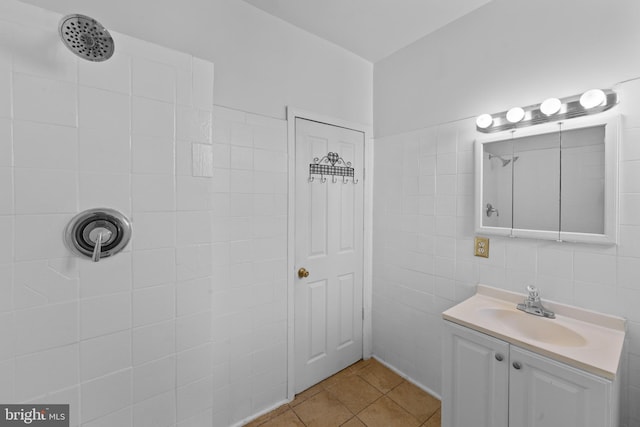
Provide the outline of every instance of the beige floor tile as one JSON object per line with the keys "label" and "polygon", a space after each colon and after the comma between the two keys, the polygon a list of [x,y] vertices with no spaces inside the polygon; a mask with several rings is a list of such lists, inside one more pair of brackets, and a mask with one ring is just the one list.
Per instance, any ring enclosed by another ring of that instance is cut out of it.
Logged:
{"label": "beige floor tile", "polygon": [[376,359],[370,358],[365,360],[363,359],[353,364],[346,369],[348,369],[352,371],[354,373],[368,366],[371,362],[375,360]]}
{"label": "beige floor tile", "polygon": [[332,386],[342,379],[350,376],[354,373],[347,367],[330,377],[321,382],[320,385],[324,387],[326,389]]}
{"label": "beige floor tile", "polygon": [[307,427],[332,427],[339,426],[354,416],[336,397],[326,391],[322,391],[309,399],[293,408],[294,411]]}
{"label": "beige floor tile", "polygon": [[375,359],[371,359],[359,361],[326,380],[298,394],[291,404],[284,405],[246,425],[246,427],[328,427],[414,427],[419,425],[423,427],[440,427],[441,421],[440,402],[414,385],[406,381]]}
{"label": "beige floor tile", "polygon": [[441,409],[438,409],[433,416],[426,421],[421,427],[441,427]]}
{"label": "beige floor tile", "polygon": [[292,410],[289,410],[271,419],[263,424],[259,427],[305,427],[305,425]]}
{"label": "beige floor tile", "polygon": [[356,417],[354,417],[348,421],[340,426],[343,427],[366,427],[366,425]]}
{"label": "beige floor tile", "polygon": [[358,414],[358,418],[369,427],[416,427],[421,424],[418,420],[386,396],[384,396],[373,403]]}
{"label": "beige floor tile", "polygon": [[326,390],[332,394],[353,413],[356,414],[383,395],[381,392],[357,375],[352,375],[339,380],[333,385]]}
{"label": "beige floor tile", "polygon": [[283,405],[278,408],[259,417],[249,423],[245,424],[244,427],[256,427],[261,425],[265,423],[271,419],[289,410],[289,405]]}
{"label": "beige floor tile", "polygon": [[358,371],[356,374],[383,393],[387,393],[400,384],[403,380],[400,376],[395,373],[378,362],[374,360],[366,367]]}
{"label": "beige floor tile", "polygon": [[245,425],[244,427],[256,427],[261,425],[272,418],[276,417],[281,414],[291,409],[287,403],[270,412],[259,417]]}
{"label": "beige floor tile", "polygon": [[423,422],[430,418],[440,407],[440,401],[409,382],[404,381],[392,390],[386,395],[415,417],[421,422]]}
{"label": "beige floor tile", "polygon": [[292,408],[298,405],[322,391],[325,389],[321,384],[317,384],[303,391],[295,396],[294,400],[289,404]]}

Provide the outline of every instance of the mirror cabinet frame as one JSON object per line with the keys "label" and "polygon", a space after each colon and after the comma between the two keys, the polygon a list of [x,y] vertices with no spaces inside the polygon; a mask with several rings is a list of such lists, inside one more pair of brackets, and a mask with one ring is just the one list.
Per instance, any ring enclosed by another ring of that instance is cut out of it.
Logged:
{"label": "mirror cabinet frame", "polygon": [[[491,134],[479,136],[475,142],[475,208],[474,217],[476,233],[501,236],[530,238],[547,240],[614,245],[618,242],[618,154],[621,137],[620,115],[610,112],[605,112],[595,115],[563,120],[555,122]],[[591,127],[605,125],[604,150],[605,159],[604,184],[604,233],[600,234],[573,232],[523,229],[502,227],[483,226],[483,219],[486,212],[483,202],[484,144],[530,136],[555,133],[577,129]]]}

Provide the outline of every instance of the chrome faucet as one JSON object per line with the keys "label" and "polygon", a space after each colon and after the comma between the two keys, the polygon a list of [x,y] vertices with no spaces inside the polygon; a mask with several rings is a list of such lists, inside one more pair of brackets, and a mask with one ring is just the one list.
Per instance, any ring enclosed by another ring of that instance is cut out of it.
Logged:
{"label": "chrome faucet", "polygon": [[545,308],[542,304],[539,296],[539,292],[537,288],[529,284],[527,287],[528,297],[525,298],[524,303],[517,304],[517,309],[521,310],[527,313],[543,317],[551,318],[551,319],[555,318],[555,313]]}

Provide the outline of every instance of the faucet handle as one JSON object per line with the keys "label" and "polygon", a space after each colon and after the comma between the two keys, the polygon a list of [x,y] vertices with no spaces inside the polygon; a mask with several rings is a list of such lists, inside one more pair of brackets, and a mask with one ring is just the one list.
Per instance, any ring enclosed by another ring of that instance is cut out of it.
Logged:
{"label": "faucet handle", "polygon": [[529,294],[529,299],[538,299],[539,297],[539,291],[536,287],[532,285],[528,285],[527,288],[527,290]]}

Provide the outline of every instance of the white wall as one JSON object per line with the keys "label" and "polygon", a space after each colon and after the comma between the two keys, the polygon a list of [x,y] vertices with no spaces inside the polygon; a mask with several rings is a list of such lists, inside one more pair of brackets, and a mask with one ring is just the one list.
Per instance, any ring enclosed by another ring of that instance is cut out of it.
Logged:
{"label": "white wall", "polygon": [[[214,172],[212,165],[213,63],[116,33],[118,52],[106,63],[92,63],[77,58],[60,43],[56,26],[61,16],[12,0],[4,0],[0,5],[0,398],[4,402],[30,402],[71,404],[71,426],[115,425],[124,427],[210,425],[213,415],[214,376],[212,366],[212,229]],[[73,255],[63,242],[65,226],[77,212],[94,207],[110,207],[120,210],[132,219],[132,241],[124,251],[97,263]]]}
{"label": "white wall", "polygon": [[226,427],[256,414],[286,399],[287,395],[287,134],[286,121],[228,109],[217,106],[214,110],[214,179],[212,205],[213,209],[213,303],[212,312],[214,391],[213,405],[215,426]]}
{"label": "white wall", "polygon": [[628,426],[640,426],[640,412],[636,403],[640,397],[640,312],[637,308],[640,294],[640,141],[640,79],[617,87],[627,102],[615,108],[625,116],[620,167],[620,241],[616,247],[494,237],[490,238],[490,258],[473,257],[473,143],[475,128],[473,119],[462,120],[376,140],[374,215],[373,353],[435,393],[441,391],[441,312],[473,294],[478,283],[524,293],[526,284],[534,284],[540,288],[542,297],[628,318],[629,364],[623,368],[623,420],[628,419]]}
{"label": "white wall", "polygon": [[[208,303],[206,312],[164,323],[175,327],[175,350],[166,361],[145,373],[164,382],[147,384],[151,399],[138,397],[140,370],[128,360],[126,347],[114,352],[122,356],[114,388],[107,385],[105,398],[119,396],[117,408],[95,403],[96,414],[86,414],[83,408],[74,413],[74,424],[94,420],[111,425],[145,427],[140,411],[155,408],[158,416],[150,425],[211,425],[224,427],[235,424],[286,399],[286,258],[287,148],[285,110],[288,105],[353,122],[372,124],[372,64],[238,0],[142,1],[25,1],[65,14],[75,12],[91,15],[116,33],[116,55],[104,64],[88,64],[73,57],[56,37],[59,15],[12,1],[3,2],[2,18],[19,24],[3,29],[0,45],[6,45],[0,65],[2,71],[0,116],[5,118],[0,172],[9,177],[22,172],[10,160],[13,151],[40,157],[36,147],[21,147],[22,142],[10,139],[15,107],[9,103],[24,70],[13,65],[13,54],[40,66],[43,76],[55,82],[80,69],[79,77],[69,82],[78,87],[80,132],[72,119],[64,125],[80,135],[69,150],[78,150],[85,164],[72,166],[83,171],[101,171],[101,159],[112,159],[123,172],[114,183],[99,175],[70,173],[74,182],[57,182],[53,172],[49,189],[66,209],[53,225],[50,240],[58,242],[61,227],[78,209],[97,205],[114,206],[133,213],[134,225],[133,251],[108,261],[126,264],[111,272],[109,263],[100,263],[105,288],[112,274],[120,274],[125,280],[120,296],[130,319],[138,316],[137,282],[151,275],[158,290],[175,290],[179,311],[181,295],[189,289],[210,292],[211,298],[195,293],[196,302]],[[177,126],[171,152],[155,146],[156,139],[145,139],[148,144],[138,150],[134,136],[129,144],[129,116],[123,111],[123,123],[111,122],[104,135],[95,132],[83,138],[83,117],[87,112],[83,96],[87,86],[96,85],[117,92],[112,85],[122,82],[123,98],[137,96],[136,87],[148,81],[164,96],[176,87],[175,119],[157,117],[155,125],[169,128],[176,119]],[[219,107],[190,111],[178,106],[192,101],[183,92],[187,70],[151,67],[136,57],[140,54],[157,62],[179,62],[192,54],[216,63],[215,87],[193,87],[192,99],[197,103],[208,88]],[[19,261],[15,247],[24,231],[16,229],[20,217],[12,204],[0,210],[0,235],[9,242],[0,251],[0,273],[11,276]],[[191,143],[206,144],[213,157],[213,178],[191,178]],[[91,402],[91,391],[102,391],[85,385],[85,378],[66,377],[60,403]],[[42,268],[64,266],[58,273],[74,277],[94,264],[77,261],[61,247],[53,260],[41,260]],[[5,179],[0,200],[16,198],[16,210],[23,199],[35,199],[35,191]],[[136,176],[138,161],[157,173],[156,165],[175,160],[177,176]],[[207,341],[192,352],[181,352],[181,336],[192,331],[206,332]],[[0,377],[11,376],[20,354],[0,352]],[[0,394],[7,401],[19,401],[12,379],[0,385]],[[83,336],[70,334],[70,353],[82,356]],[[27,38],[15,28],[36,22],[39,30]],[[11,318],[19,307],[7,302],[0,316]],[[60,383],[47,387],[34,384],[33,389],[43,393],[58,392]],[[132,335],[136,347],[137,325],[127,324],[122,333]],[[137,37],[184,52],[171,51],[127,36]],[[85,327],[84,317],[72,317],[75,329]],[[82,288],[87,285],[82,275],[70,285]],[[33,97],[23,106],[36,109],[39,101]],[[147,200],[154,212],[137,212]],[[0,334],[15,334],[16,328],[0,328]],[[156,79],[169,75],[176,80],[158,83]],[[167,227],[171,245],[160,237]],[[157,295],[149,295],[149,304],[162,301]],[[3,288],[9,297],[21,288]],[[46,121],[55,108],[37,118]],[[142,235],[151,242],[137,247]],[[65,365],[73,372],[74,358]],[[86,305],[80,297],[73,307]],[[111,381],[111,372],[104,372],[106,382]],[[95,325],[111,322],[101,317]],[[41,224],[51,223],[48,213]],[[86,151],[89,144],[99,152]],[[123,132],[121,139],[109,137]],[[26,318],[32,313],[16,312]],[[44,351],[39,360],[48,361]],[[68,102],[77,102],[71,93]],[[97,298],[94,304],[108,303]]]}
{"label": "white wall", "polygon": [[[615,86],[622,98],[617,110],[624,115],[620,170],[620,241],[617,247],[609,247],[491,237],[490,259],[473,257],[473,141],[476,136],[474,117],[483,112],[497,112],[517,104],[530,104],[550,96],[568,96],[592,87],[612,87],[616,82],[640,76],[640,59],[632,54],[640,39],[640,30],[634,22],[640,11],[635,1],[609,2],[547,1],[531,3],[497,0],[375,65],[375,126],[377,130],[374,201],[374,300],[373,307],[374,354],[437,393],[441,386],[440,312],[471,295],[477,282],[521,292],[527,282],[536,284],[546,298],[626,317],[629,321],[629,364],[624,369],[623,419],[631,426],[640,426],[640,412],[636,403],[640,397],[640,319],[636,305],[640,298],[640,150],[640,81],[636,80]],[[598,29],[593,31],[578,30],[583,23]],[[551,62],[553,67],[542,66],[543,59]],[[553,35],[539,33],[549,27]],[[592,62],[592,52],[599,60]]]}
{"label": "white wall", "polygon": [[266,13],[240,0],[108,0],[22,0],[63,14],[80,13],[90,15],[108,28],[203,58],[216,64],[215,104],[223,106],[278,118],[285,118],[285,106],[290,105],[306,110],[363,124],[372,124],[372,64],[349,52]]}
{"label": "white wall", "polygon": [[[286,255],[287,155],[286,121],[213,106],[213,63],[114,32],[117,52],[108,62],[92,63],[77,58],[61,44],[56,30],[60,15],[10,0],[0,4],[0,233],[0,401],[9,402],[70,403],[73,426],[229,426],[286,400],[286,322],[287,308]],[[64,227],[78,211],[101,206],[119,209],[133,220],[132,242],[124,252],[96,263],[74,256],[62,243]]]}
{"label": "white wall", "polygon": [[375,64],[374,79],[374,120],[376,137],[386,136],[486,113],[501,112],[513,106],[534,104],[550,96],[561,97],[574,95],[593,87],[607,87],[640,74],[640,57],[636,54],[640,39],[637,18],[640,14],[640,2],[633,0],[600,1],[596,0],[544,0],[532,2],[505,0],[495,0]]}

